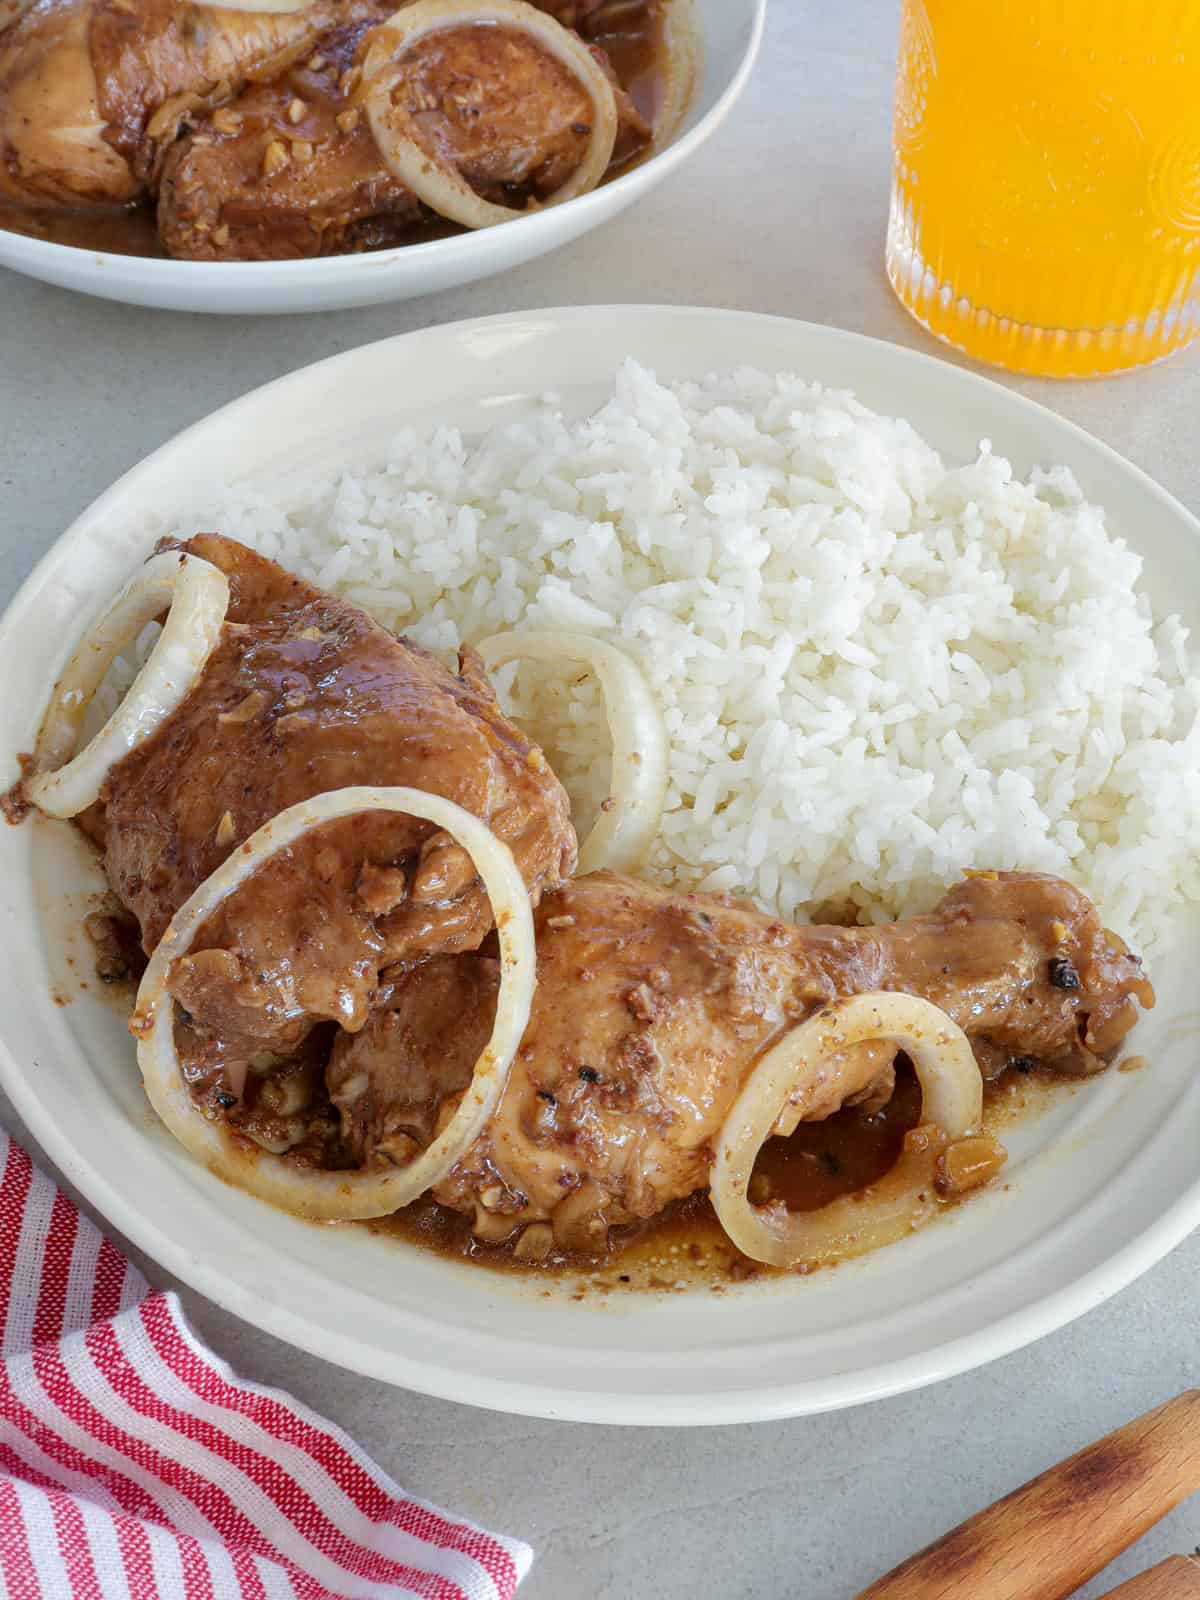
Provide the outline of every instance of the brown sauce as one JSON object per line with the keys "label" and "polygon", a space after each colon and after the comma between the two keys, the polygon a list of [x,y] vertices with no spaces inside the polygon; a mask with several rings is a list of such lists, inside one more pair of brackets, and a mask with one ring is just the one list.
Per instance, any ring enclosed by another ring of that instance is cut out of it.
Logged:
{"label": "brown sauce", "polygon": [[620,82],[646,120],[657,127],[664,100],[668,46],[665,12],[667,0],[649,0],[644,7],[617,4],[597,14],[588,32],[588,41],[604,49]]}
{"label": "brown sauce", "polygon": [[45,210],[0,205],[0,229],[56,244],[103,254],[157,258],[165,256],[158,237],[154,208],[150,204],[105,212],[61,209]]}
{"label": "brown sauce", "polygon": [[[426,1196],[393,1216],[363,1225],[373,1231],[454,1259],[470,1261],[495,1271],[552,1279],[570,1275],[581,1280],[577,1294],[629,1289],[671,1291],[707,1286],[719,1293],[729,1281],[787,1275],[787,1269],[766,1268],[742,1255],[725,1235],[705,1192],[674,1203],[647,1223],[612,1230],[613,1249],[605,1261],[561,1255],[538,1267],[517,1261],[507,1249],[481,1245],[471,1234],[471,1218],[442,1208]],[[768,1141],[754,1169],[793,1210],[812,1210],[878,1181],[895,1164],[906,1132],[918,1124],[922,1097],[914,1072],[901,1060],[894,1095],[884,1108],[870,1116],[855,1108],[844,1109],[822,1123],[801,1124],[790,1138]],[[1044,1074],[1028,1075],[1010,1070],[986,1085],[984,1129],[995,1137],[1049,1100],[1077,1088],[1077,1083]]]}
{"label": "brown sauce", "polygon": [[[643,6],[615,1],[595,15],[587,33],[588,41],[604,48],[621,83],[644,116],[656,127],[664,101],[667,77],[668,49],[666,10],[669,0],[650,0]],[[131,207],[106,211],[26,208],[0,203],[0,229],[55,244],[105,254],[168,260],[159,238],[154,204],[149,200]],[[465,231],[435,217],[415,223],[397,239],[394,229],[389,232],[384,248],[450,237]],[[610,168],[603,182],[608,182],[653,153],[653,146],[621,165]]]}
{"label": "brown sauce", "polygon": [[755,1165],[754,1179],[767,1181],[772,1199],[782,1199],[790,1211],[814,1210],[848,1193],[853,1193],[880,1179],[897,1161],[904,1135],[920,1121],[921,1091],[912,1069],[902,1064],[898,1067],[895,1092],[885,1107],[869,1116],[854,1108],[844,1109],[822,1123],[800,1124],[789,1138],[772,1138],[764,1146]]}

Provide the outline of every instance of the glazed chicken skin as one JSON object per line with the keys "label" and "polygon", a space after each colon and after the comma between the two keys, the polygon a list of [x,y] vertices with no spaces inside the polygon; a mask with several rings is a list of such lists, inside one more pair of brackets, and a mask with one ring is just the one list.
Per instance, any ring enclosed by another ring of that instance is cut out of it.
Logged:
{"label": "glazed chicken skin", "polygon": [[[363,114],[349,101],[355,55],[368,24],[363,22],[322,35],[311,54],[272,81],[249,86],[230,106],[219,110],[176,143],[165,162],[158,214],[159,237],[169,256],[191,259],[296,259],[385,244],[418,221],[421,206],[384,166]],[[370,21],[381,21],[395,8],[386,0]]]}
{"label": "glazed chicken skin", "polygon": [[232,98],[249,80],[270,80],[310,50],[315,39],[336,21],[364,12],[363,0],[319,0],[296,14],[257,13],[168,0],[37,0],[0,33],[0,201],[38,207],[121,207],[155,191],[163,156],[185,120]]}
{"label": "glazed chicken skin", "polygon": [[[354,785],[407,786],[444,796],[484,820],[511,850],[533,900],[572,870],[577,848],[565,794],[537,749],[503,718],[477,658],[465,650],[456,676],[429,654],[386,632],[354,606],[323,593],[233,541],[205,534],[181,547],[219,567],[230,579],[231,599],[222,637],[196,686],[158,731],[111,769],[88,827],[103,848],[107,877],[120,904],[136,918],[146,953],[153,951],[175,910],[251,833],[289,806],[323,792]],[[213,915],[172,971],[170,987],[183,1010],[179,1041],[187,1072],[211,1078],[265,1052],[293,1052],[322,1021],[353,1031],[365,1023],[381,970],[434,954],[475,949],[492,928],[492,911],[470,859],[447,835],[407,815],[375,812],[319,827],[263,868]]]}
{"label": "glazed chicken skin", "polygon": [[[383,161],[361,102],[358,67],[364,36],[395,9],[390,0],[373,17],[324,36],[311,56],[268,84],[255,84],[176,143],[165,164],[159,208],[159,235],[169,255],[191,259],[272,259],[309,257],[395,243],[429,215]],[[467,25],[441,29],[412,48],[393,98],[401,97],[430,144],[483,198],[517,209],[543,199],[561,187],[582,159],[594,113],[588,93],[573,74],[524,33],[503,27]],[[612,165],[621,166],[649,142],[651,130],[613,75],[602,50],[592,49],[614,84],[620,127]]]}
{"label": "glazed chicken skin", "polygon": [[[913,993],[943,1008],[966,1032],[986,1077],[1014,1062],[1076,1075],[1098,1070],[1154,996],[1137,960],[1105,929],[1087,898],[1059,879],[1034,874],[973,875],[947,895],[933,914],[882,928],[794,927],[713,897],[675,894],[603,872],[574,880],[543,901],[537,916],[538,984],[532,1017],[499,1107],[487,1132],[434,1192],[435,1200],[476,1217],[476,1233],[496,1243],[530,1222],[549,1220],[562,1249],[602,1249],[610,1226],[649,1217],[708,1184],[714,1141],[754,1062],[786,1031],[835,998],[884,989]],[[429,1141],[454,1104],[490,1031],[497,963],[481,957],[435,961],[402,976],[361,1034],[338,1039],[327,1073],[328,1092],[339,1112],[344,1151],[356,1164],[402,1160]],[[845,1051],[805,1118],[820,1121],[848,1103],[880,1106],[892,1095],[894,1048],[876,1043]],[[784,1113],[775,1131],[792,1132],[797,1115]]]}

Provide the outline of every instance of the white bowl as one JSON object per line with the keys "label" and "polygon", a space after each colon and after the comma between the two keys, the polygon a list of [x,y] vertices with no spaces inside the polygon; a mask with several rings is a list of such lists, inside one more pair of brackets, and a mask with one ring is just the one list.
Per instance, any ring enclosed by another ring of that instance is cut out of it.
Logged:
{"label": "white bowl", "polygon": [[[1005,1353],[1088,1309],[1153,1263],[1200,1221],[1200,1012],[1194,973],[1195,919],[1171,958],[1153,964],[1160,1006],[1140,1023],[1135,1047],[1151,1064],[1138,1074],[1105,1073],[1011,1136],[1009,1180],[904,1243],[826,1273],[706,1292],[571,1302],[569,1286],[516,1281],[359,1230],[312,1227],[264,1207],[201,1170],[157,1123],[142,1094],[124,1018],[92,990],[62,1007],[91,963],[77,925],[96,870],[70,828],[41,821],[0,831],[0,1079],[47,1153],[110,1221],[173,1273],[262,1328],[359,1372],[449,1398],[540,1415],[624,1423],[689,1423],[746,1420],[834,1408],[932,1381]],[[1145,476],[1069,423],[987,380],[913,352],[822,327],[741,313],[647,308],[599,308],[495,318],[411,334],[325,361],[253,393],[181,435],[116,484],[72,526],[31,576],[0,625],[0,751],[27,749],[56,671],[98,597],[112,590],[176,512],[242,475],[355,461],[406,422],[444,422],[477,431],[552,389],[581,409],[608,391],[616,361],[630,354],[672,378],[748,362],[855,389],[867,404],[908,418],[951,458],[967,459],[985,435],[1024,472],[1037,463],[1065,462],[1146,562],[1146,584],[1157,605],[1200,624],[1200,524]]]}
{"label": "white bowl", "polygon": [[496,228],[393,249],[301,261],[234,263],[185,262],[102,253],[30,238],[0,228],[0,264],[46,282],[111,300],[175,311],[245,314],[289,313],[338,310],[417,297],[483,279],[548,253],[614,217],[657,185],[709,139],[736,103],[752,71],[761,41],[767,0],[677,0],[690,16],[697,45],[695,89],[683,124],[661,151],[620,177],[581,198]]}

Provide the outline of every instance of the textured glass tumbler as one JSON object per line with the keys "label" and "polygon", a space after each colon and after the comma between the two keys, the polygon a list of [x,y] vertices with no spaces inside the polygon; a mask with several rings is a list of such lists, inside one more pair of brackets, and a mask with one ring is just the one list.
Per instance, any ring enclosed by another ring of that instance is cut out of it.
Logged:
{"label": "textured glass tumbler", "polygon": [[903,0],[894,123],[894,169],[886,254],[888,276],[902,303],[927,330],[973,357],[1016,371],[1054,376],[1092,376],[1143,365],[1173,353],[1200,334],[1200,0]]}

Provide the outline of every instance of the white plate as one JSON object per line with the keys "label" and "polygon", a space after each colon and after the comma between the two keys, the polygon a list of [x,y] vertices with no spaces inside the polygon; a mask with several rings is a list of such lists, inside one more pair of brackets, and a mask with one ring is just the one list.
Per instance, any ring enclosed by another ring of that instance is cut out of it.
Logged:
{"label": "white plate", "polygon": [[502,226],[417,245],[313,260],[255,263],[206,263],[130,257],[69,247],[0,230],[0,265],[62,287],[132,304],[179,311],[242,314],[290,313],[335,310],[413,298],[486,278],[542,256],[619,214],[668,176],[715,133],[739,97],[751,73],[761,41],[767,0],[674,0],[681,12],[692,15],[690,31],[698,42],[695,87],[685,120],[665,148],[621,177],[580,198]]}
{"label": "white plate", "polygon": [[[0,1074],[19,1111],[55,1161],[112,1223],[182,1279],[260,1327],[359,1372],[457,1400],[553,1417],[629,1423],[695,1423],[757,1419],[833,1408],[929,1382],[998,1356],[1082,1313],[1144,1271],[1200,1221],[1200,1001],[1189,956],[1197,941],[1193,924],[1172,959],[1154,966],[1161,1002],[1136,1035],[1148,1069],[1096,1079],[1015,1138],[1009,1188],[984,1195],[904,1244],[814,1278],[746,1285],[716,1297],[706,1292],[583,1303],[358,1231],[311,1227],[265,1208],[201,1171],[156,1124],[142,1097],[124,1019],[95,997],[56,1006],[52,990],[70,981],[66,930],[78,916],[87,860],[67,828],[42,822],[0,832],[0,921],[6,958],[0,973]],[[854,388],[869,405],[907,416],[951,458],[966,459],[985,435],[1023,471],[1040,462],[1065,462],[1143,556],[1155,601],[1200,624],[1200,524],[1142,474],[1075,427],[987,380],[904,349],[804,323],[720,311],[602,307],[497,318],[411,334],[323,362],[253,393],[178,437],[121,480],[73,525],[26,583],[0,628],[0,751],[27,749],[50,682],[96,598],[114,588],[172,514],[214,483],[265,470],[357,458],[406,421],[439,419],[477,430],[552,388],[580,408],[607,390],[617,358],[628,353],[673,378],[748,362]]]}

